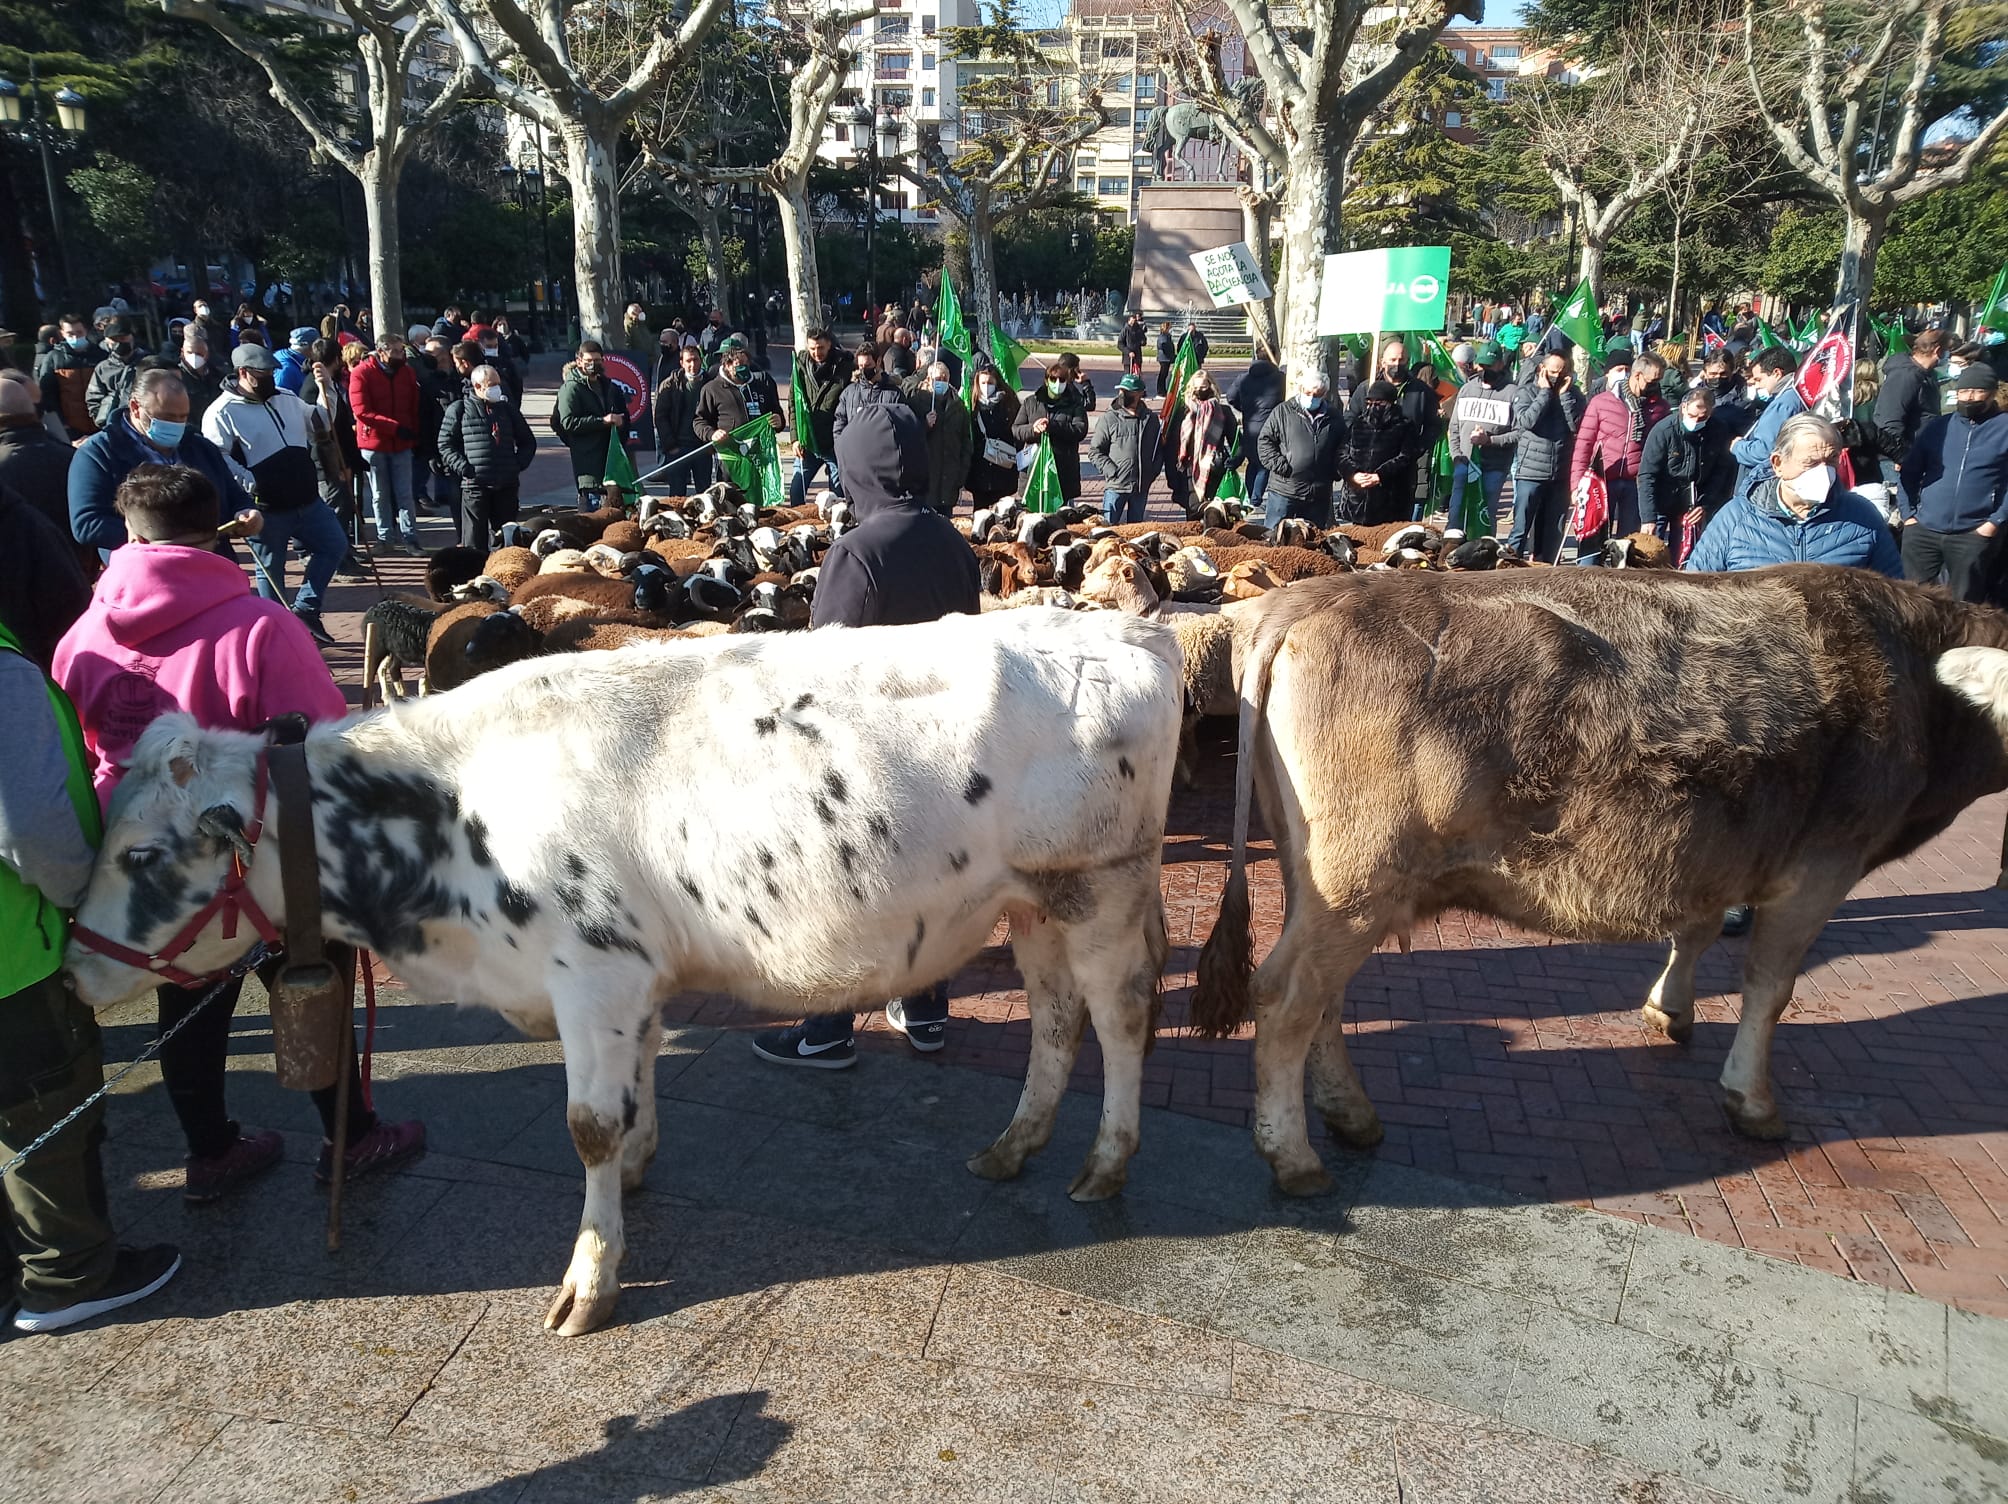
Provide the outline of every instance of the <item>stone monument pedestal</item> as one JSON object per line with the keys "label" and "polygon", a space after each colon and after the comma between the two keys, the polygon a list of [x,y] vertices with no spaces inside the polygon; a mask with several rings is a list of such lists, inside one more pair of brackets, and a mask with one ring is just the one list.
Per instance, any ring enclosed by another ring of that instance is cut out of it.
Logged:
{"label": "stone monument pedestal", "polygon": [[1154,184],[1140,189],[1129,305],[1153,328],[1166,318],[1181,326],[1189,310],[1209,334],[1244,334],[1247,320],[1239,308],[1214,310],[1212,300],[1190,258],[1195,253],[1242,240],[1244,224],[1235,186],[1231,184]]}

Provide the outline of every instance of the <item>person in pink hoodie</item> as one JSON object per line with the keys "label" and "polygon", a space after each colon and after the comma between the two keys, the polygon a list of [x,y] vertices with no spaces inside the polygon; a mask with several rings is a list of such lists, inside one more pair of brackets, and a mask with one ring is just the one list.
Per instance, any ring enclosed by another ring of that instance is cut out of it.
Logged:
{"label": "person in pink hoodie", "polygon": [[[305,627],[280,604],[255,596],[236,561],[213,550],[219,500],[210,479],[189,467],[162,465],[136,468],[119,486],[116,501],[131,543],[113,551],[86,611],[60,640],[52,674],[77,707],[100,805],[107,805],[141,734],[162,713],[185,711],[206,727],[254,731],[275,717],[296,712],[315,722],[340,718],[348,708]],[[246,1134],[224,1109],[225,1067],[231,1020],[243,983],[237,978],[160,1052],[163,1079],[188,1143],[186,1200],[208,1203],[282,1158],[283,1140],[273,1130]],[[388,1124],[366,1109],[350,1113],[345,1175],[354,1176],[407,1158],[424,1146],[422,1123]],[[159,987],[159,1028],[163,1034],[191,1012],[208,988]],[[335,1091],[312,1093],[327,1138],[317,1175],[325,1180],[331,1171]],[[364,1101],[358,1079],[351,1076],[351,1102]]]}

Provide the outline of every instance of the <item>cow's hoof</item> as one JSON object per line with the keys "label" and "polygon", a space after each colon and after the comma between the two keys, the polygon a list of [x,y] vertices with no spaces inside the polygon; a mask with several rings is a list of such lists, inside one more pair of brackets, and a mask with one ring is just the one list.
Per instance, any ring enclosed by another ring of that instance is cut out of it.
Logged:
{"label": "cow's hoof", "polygon": [[596,1330],[608,1322],[616,1305],[618,1289],[590,1299],[579,1299],[571,1283],[567,1282],[560,1290],[548,1311],[545,1320],[545,1328],[562,1336],[577,1336]]}
{"label": "cow's hoof", "polygon": [[1740,1135],[1761,1141],[1777,1141],[1789,1137],[1789,1130],[1784,1120],[1773,1105],[1760,1112],[1747,1107],[1742,1093],[1726,1089],[1723,1095],[1723,1106],[1733,1129]]}
{"label": "cow's hoof", "polygon": [[1069,1197],[1076,1202],[1095,1202],[1110,1199],[1121,1191],[1126,1180],[1126,1167],[1111,1171],[1098,1170],[1090,1165],[1083,1167],[1069,1187]]}
{"label": "cow's hoof", "polygon": [[1322,1165],[1287,1170],[1276,1170],[1275,1177],[1277,1188],[1285,1195],[1300,1198],[1320,1197],[1331,1193],[1334,1188],[1334,1180]]}
{"label": "cow's hoof", "polygon": [[1385,1138],[1385,1129],[1377,1113],[1370,1111],[1363,1116],[1351,1118],[1334,1115],[1321,1115],[1328,1131],[1334,1139],[1355,1150],[1370,1150],[1378,1146]]}
{"label": "cow's hoof", "polygon": [[1641,1008],[1642,1017],[1648,1028],[1663,1035],[1674,1043],[1683,1044],[1690,1042],[1694,1028],[1694,1017],[1691,1012],[1677,1016],[1668,1014],[1649,1002]]}
{"label": "cow's hoof", "polygon": [[1001,1152],[998,1147],[994,1145],[966,1161],[966,1169],[982,1178],[1000,1181],[1015,1179],[1021,1172],[1025,1156]]}

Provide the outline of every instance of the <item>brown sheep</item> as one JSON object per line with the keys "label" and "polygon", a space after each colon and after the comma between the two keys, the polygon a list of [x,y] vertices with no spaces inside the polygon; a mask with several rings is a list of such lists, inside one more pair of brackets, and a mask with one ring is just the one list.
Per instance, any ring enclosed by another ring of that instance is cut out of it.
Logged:
{"label": "brown sheep", "polygon": [[527,547],[504,547],[493,550],[488,555],[482,572],[495,579],[512,591],[524,582],[538,575],[543,561]]}
{"label": "brown sheep", "polygon": [[546,635],[560,623],[588,617],[604,621],[651,627],[663,625],[662,616],[629,606],[615,607],[562,595],[544,595],[529,600],[516,609],[533,628]]}
{"label": "brown sheep", "polygon": [[629,622],[616,622],[600,617],[584,617],[561,623],[545,635],[545,652],[566,652],[614,650],[634,643],[689,639],[699,634],[674,628],[636,625]]}
{"label": "brown sheep", "polygon": [[451,690],[475,676],[466,657],[466,648],[476,624],[503,609],[485,600],[457,605],[441,613],[432,625],[428,635],[425,659],[425,680],[433,693]]}
{"label": "brown sheep", "polygon": [[647,540],[637,523],[624,519],[609,525],[598,541],[622,554],[640,551]]}
{"label": "brown sheep", "polygon": [[1376,525],[1341,524],[1333,530],[1345,535],[1353,542],[1361,557],[1362,564],[1378,560],[1384,556],[1386,541],[1398,533],[1417,525],[1412,522],[1391,522]]}
{"label": "brown sheep", "polygon": [[1285,546],[1249,545],[1236,548],[1209,548],[1208,553],[1224,575],[1236,565],[1246,562],[1262,562],[1278,584],[1287,584],[1300,579],[1342,573],[1337,561],[1317,550]]}
{"label": "brown sheep", "polygon": [[612,580],[585,573],[570,573],[557,575],[540,575],[517,588],[511,595],[511,605],[524,605],[541,597],[557,596],[590,603],[595,606],[610,609],[632,608],[635,586],[626,580]]}
{"label": "brown sheep", "polygon": [[709,556],[713,543],[695,538],[688,539],[650,538],[644,546],[644,551],[670,564],[687,559],[700,562]]}
{"label": "brown sheep", "polygon": [[1148,522],[1116,524],[1110,529],[1116,536],[1128,539],[1155,533],[1184,537],[1197,535],[1205,530],[1197,520],[1188,521],[1182,520],[1173,522]]}
{"label": "brown sheep", "polygon": [[1265,562],[1259,561],[1245,561],[1235,565],[1225,573],[1221,586],[1221,596],[1226,602],[1251,599],[1281,587]]}

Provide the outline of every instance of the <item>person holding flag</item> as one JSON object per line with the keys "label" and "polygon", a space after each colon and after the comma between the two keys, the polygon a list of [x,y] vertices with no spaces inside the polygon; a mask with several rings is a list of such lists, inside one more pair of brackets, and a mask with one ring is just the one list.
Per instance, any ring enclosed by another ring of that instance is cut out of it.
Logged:
{"label": "person holding flag", "polygon": [[[708,435],[699,436],[694,429],[697,402],[707,382],[703,372],[703,356],[694,343],[685,343],[676,349],[676,367],[659,385],[654,400],[654,419],[659,461],[666,462],[690,451],[693,439],[708,442]],[[715,455],[710,449],[702,449],[667,472],[663,480],[671,491],[690,494],[711,485],[715,471]]]}
{"label": "person holding flag", "polygon": [[1171,323],[1167,320],[1161,323],[1155,342],[1155,353],[1158,365],[1156,396],[1161,398],[1166,395],[1170,372],[1178,356],[1179,343],[1173,336]]}
{"label": "person holding flag", "polygon": [[1984,362],[1973,362],[1954,378],[1955,411],[1927,422],[1899,466],[1898,506],[1902,517],[1902,560],[1905,579],[1930,584],[1942,577],[1953,595],[1963,601],[1985,600],[1993,581],[2003,528],[2008,528],[2008,418],[1998,406],[1996,372]]}
{"label": "person holding flag", "polygon": [[797,455],[789,490],[792,505],[803,505],[809,484],[819,471],[827,471],[831,491],[842,497],[841,478],[834,461],[834,420],[838,403],[855,370],[853,355],[837,347],[827,327],[809,330],[806,349],[794,355],[791,387]]}
{"label": "person holding flag", "polygon": [[719,374],[701,389],[693,420],[694,438],[722,447],[730,441],[732,432],[755,418],[765,418],[777,432],[783,425],[777,388],[770,374],[753,370],[745,341],[736,335],[726,337],[719,345]]}
{"label": "person holding flag", "polygon": [[1080,447],[1089,434],[1085,403],[1065,364],[1057,360],[1047,368],[1045,382],[1022,397],[1013,436],[1021,446],[1036,447],[1042,437],[1049,441],[1062,499],[1071,505],[1081,494]]}
{"label": "person holding flag", "polygon": [[1674,546],[1677,563],[1686,559],[1707,523],[1732,494],[1738,469],[1729,453],[1730,433],[1716,423],[1717,400],[1708,386],[1697,384],[1684,393],[1677,410],[1654,425],[1647,434],[1638,465],[1637,489],[1640,524]]}
{"label": "person holding flag", "polygon": [[1495,342],[1488,341],[1476,349],[1476,372],[1458,393],[1453,405],[1448,434],[1454,468],[1446,531],[1472,536],[1490,536],[1494,533],[1497,505],[1509,474],[1513,453],[1509,445],[1489,443],[1492,436],[1512,429],[1512,389],[1506,366],[1506,353]]}
{"label": "person holding flag", "polygon": [[[812,628],[916,624],[979,611],[981,588],[975,554],[949,521],[925,504],[930,487],[926,434],[920,418],[903,404],[871,404],[860,410],[836,437],[836,459],[859,524],[836,541],[822,558],[811,616]],[[846,1013],[813,1015],[797,1025],[755,1033],[751,1043],[756,1055],[774,1064],[838,1070],[855,1065],[854,1016]],[[937,983],[922,994],[889,1000],[885,1017],[920,1052],[934,1052],[945,1044],[949,1002],[945,983]]]}

